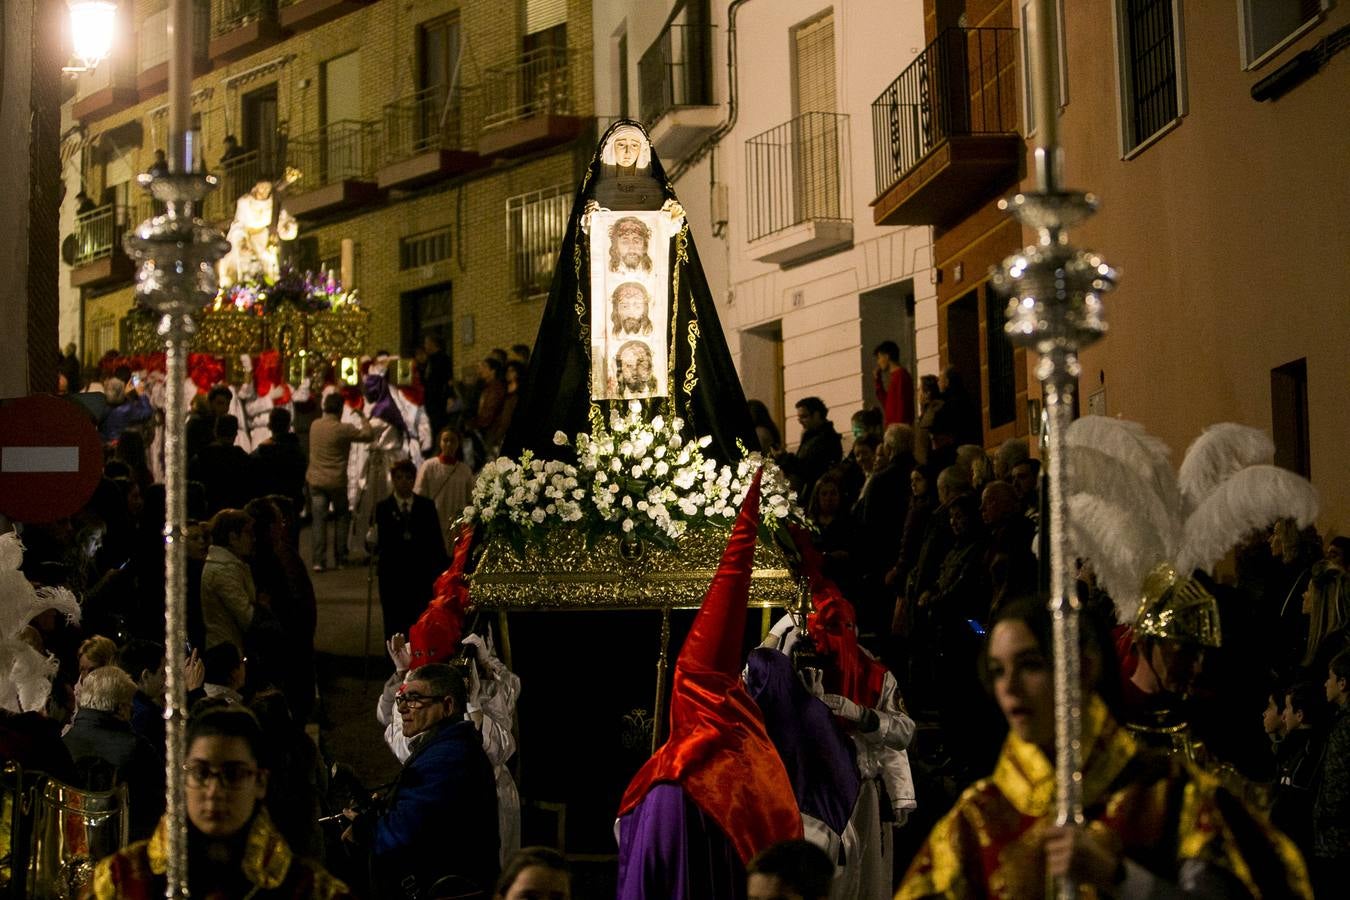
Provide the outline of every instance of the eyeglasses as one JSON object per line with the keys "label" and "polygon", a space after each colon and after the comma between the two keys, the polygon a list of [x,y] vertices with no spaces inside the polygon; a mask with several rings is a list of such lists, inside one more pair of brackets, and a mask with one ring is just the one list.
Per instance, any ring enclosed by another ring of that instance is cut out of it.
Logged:
{"label": "eyeglasses", "polygon": [[404,708],[419,709],[441,701],[445,698],[414,693],[402,693],[395,696],[394,701],[395,705],[400,708]]}
{"label": "eyeglasses", "polygon": [[229,762],[217,767],[201,762],[188,762],[182,766],[188,786],[195,788],[205,788],[213,778],[225,789],[235,789],[241,787],[258,774],[258,770],[244,762]]}

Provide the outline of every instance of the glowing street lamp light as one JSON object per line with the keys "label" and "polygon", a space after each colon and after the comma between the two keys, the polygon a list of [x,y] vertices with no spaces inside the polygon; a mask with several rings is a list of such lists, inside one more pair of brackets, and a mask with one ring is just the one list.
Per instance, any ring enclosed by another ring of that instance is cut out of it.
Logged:
{"label": "glowing street lamp light", "polygon": [[85,70],[91,70],[110,55],[115,25],[116,4],[110,0],[67,0],[70,15],[73,55]]}

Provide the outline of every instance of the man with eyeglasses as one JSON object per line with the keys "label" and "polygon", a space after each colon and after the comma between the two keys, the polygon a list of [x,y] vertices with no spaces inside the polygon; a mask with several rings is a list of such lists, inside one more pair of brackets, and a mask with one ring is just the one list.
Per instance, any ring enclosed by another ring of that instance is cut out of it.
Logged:
{"label": "man with eyeglasses", "polygon": [[428,897],[489,898],[499,870],[496,786],[493,770],[473,722],[466,718],[467,690],[464,678],[453,666],[435,663],[410,671],[394,701],[411,751],[396,782],[377,810],[362,815],[350,809],[344,812],[353,821],[349,837],[372,851],[372,895],[393,900],[421,900]]}
{"label": "man with eyeglasses", "polygon": [[[247,709],[214,707],[191,718],[187,730],[187,759],[184,769],[189,826],[187,831],[189,890],[193,896],[228,898],[318,898],[344,900],[352,896],[347,887],[316,863],[296,857],[269,818],[262,802],[267,790],[268,772],[258,764],[265,754],[265,740],[256,718]],[[165,897],[168,818],[164,818],[150,839],[137,842],[98,863],[85,895],[100,899],[148,900]]]}

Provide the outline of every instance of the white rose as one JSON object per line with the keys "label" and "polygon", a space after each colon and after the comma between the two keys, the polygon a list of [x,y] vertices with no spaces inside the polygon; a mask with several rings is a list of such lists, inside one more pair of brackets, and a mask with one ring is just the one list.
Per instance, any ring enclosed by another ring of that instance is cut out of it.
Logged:
{"label": "white rose", "polygon": [[622,463],[620,459],[616,457],[611,462],[610,468],[615,472],[618,472],[622,470]]}
{"label": "white rose", "polygon": [[584,499],[586,493],[582,488],[578,488],[572,491],[572,495],[574,499],[579,500]]}
{"label": "white rose", "polygon": [[668,463],[663,462],[657,462],[653,468],[653,473],[658,477],[664,477],[667,473],[669,469]]}
{"label": "white rose", "polygon": [[652,421],[651,424],[652,429],[659,431],[663,429],[665,424],[664,419],[659,413]]}
{"label": "white rose", "polygon": [[553,439],[553,443],[558,446],[564,446],[568,444],[568,437],[563,431],[559,430],[555,432]]}
{"label": "white rose", "polygon": [[633,530],[635,524],[633,520],[629,518],[625,518],[622,523],[622,529],[626,534]]}
{"label": "white rose", "polygon": [[641,465],[634,465],[631,470],[631,473],[634,478],[640,478],[643,473],[643,469]]}
{"label": "white rose", "polygon": [[530,512],[530,518],[536,523],[541,524],[546,520],[547,514],[544,509],[536,508]]}

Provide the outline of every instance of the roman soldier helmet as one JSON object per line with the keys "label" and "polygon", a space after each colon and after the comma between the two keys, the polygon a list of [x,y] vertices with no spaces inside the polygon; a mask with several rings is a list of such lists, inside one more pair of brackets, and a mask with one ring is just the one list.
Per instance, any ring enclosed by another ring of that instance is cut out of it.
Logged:
{"label": "roman soldier helmet", "polygon": [[1209,570],[1243,539],[1285,517],[1306,526],[1317,517],[1318,493],[1306,479],[1272,464],[1275,445],[1263,431],[1230,422],[1212,426],[1191,444],[1178,471],[1172,471],[1167,446],[1136,423],[1102,416],[1086,416],[1072,423],[1065,436],[1069,447],[1069,532],[1076,554],[1091,561],[1100,582],[1115,601],[1120,621],[1133,624],[1136,637],[1155,637],[1217,648],[1222,642],[1217,598],[1205,582]]}

